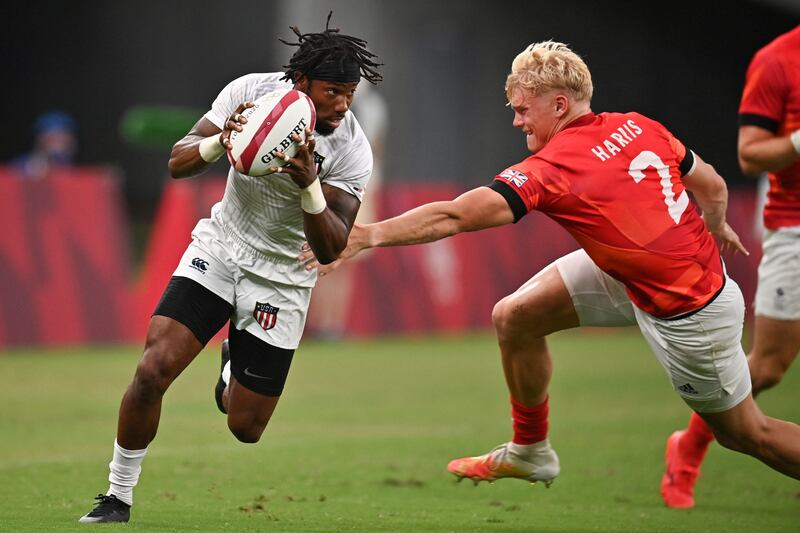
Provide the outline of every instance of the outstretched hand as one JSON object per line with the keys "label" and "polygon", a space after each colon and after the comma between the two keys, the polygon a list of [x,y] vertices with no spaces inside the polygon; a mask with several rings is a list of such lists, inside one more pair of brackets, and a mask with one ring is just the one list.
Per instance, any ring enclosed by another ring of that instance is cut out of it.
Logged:
{"label": "outstretched hand", "polygon": [[324,276],[340,267],[343,262],[353,257],[365,249],[370,247],[368,238],[370,233],[369,227],[364,225],[354,224],[349,236],[348,243],[346,247],[335,261],[331,263],[323,265],[318,262],[309,244],[305,242],[297,259],[305,265],[305,270],[317,269],[320,277]]}
{"label": "outstretched hand", "polygon": [[732,250],[743,254],[749,256],[749,252],[743,245],[739,237],[726,221],[721,229],[711,232],[718,242],[721,252]]}

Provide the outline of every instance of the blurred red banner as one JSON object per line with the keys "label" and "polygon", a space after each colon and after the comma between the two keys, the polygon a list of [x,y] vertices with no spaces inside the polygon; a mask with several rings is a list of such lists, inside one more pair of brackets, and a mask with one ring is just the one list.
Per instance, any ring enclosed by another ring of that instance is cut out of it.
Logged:
{"label": "blurred red banner", "polygon": [[[23,181],[9,169],[0,169],[0,296],[0,346],[85,344],[111,342],[142,342],[149,318],[190,239],[191,230],[199,219],[208,216],[212,205],[223,197],[225,181],[220,175],[167,182],[158,207],[138,279],[131,279],[128,227],[116,178],[104,169],[82,168],[38,181]],[[358,336],[428,332],[453,332],[490,327],[493,303],[510,293],[554,259],[578,247],[572,237],[547,217],[535,212],[514,225],[459,236],[424,245],[373,250],[349,265],[353,289],[349,298],[344,290],[338,304],[343,335]],[[761,255],[754,215],[755,195],[753,190],[731,190],[728,219],[752,254],[748,257],[725,254],[727,270],[742,288],[747,302],[752,301],[756,280],[756,268]],[[437,184],[385,184],[376,199],[379,218],[393,216],[423,203],[453,198],[465,190],[455,183]],[[312,334],[319,329],[312,312],[307,327]],[[319,283],[336,283],[333,277]]]}
{"label": "blurred red banner", "polygon": [[129,234],[117,179],[106,169],[92,168],[58,171],[42,180],[24,180],[12,169],[0,167],[0,341],[0,345],[58,345],[115,342],[132,339],[138,309],[133,303],[130,286]]}

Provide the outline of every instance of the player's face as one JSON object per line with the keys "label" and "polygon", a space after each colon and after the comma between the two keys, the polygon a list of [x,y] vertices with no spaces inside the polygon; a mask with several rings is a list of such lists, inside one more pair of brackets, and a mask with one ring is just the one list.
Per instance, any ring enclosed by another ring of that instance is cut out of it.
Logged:
{"label": "player's face", "polygon": [[518,88],[513,92],[509,102],[514,114],[513,125],[523,131],[526,135],[527,146],[530,151],[535,153],[545,146],[556,132],[560,116],[555,91],[549,91],[537,96],[524,89]]}
{"label": "player's face", "polygon": [[303,77],[296,87],[307,94],[314,103],[317,115],[315,130],[322,135],[330,135],[341,124],[347,111],[351,105],[358,82],[348,83],[342,83],[319,80],[309,80]]}

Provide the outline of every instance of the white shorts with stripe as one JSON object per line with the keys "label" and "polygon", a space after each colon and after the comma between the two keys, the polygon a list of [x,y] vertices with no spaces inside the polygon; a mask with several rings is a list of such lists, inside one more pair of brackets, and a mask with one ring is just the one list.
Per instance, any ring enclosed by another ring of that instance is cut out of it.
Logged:
{"label": "white shorts with stripe", "polygon": [[630,301],[623,284],[602,271],[583,250],[578,250],[558,259],[555,263],[573,301],[581,326],[601,326],[608,327],[637,325],[670,379],[673,388],[692,409],[699,412],[718,412],[727,410],[737,405],[747,397],[751,389],[750,375],[745,354],[741,346],[741,338],[744,315],[744,301],[738,285],[731,278],[726,278],[726,285],[719,295],[704,308],[688,317],[677,320],[659,319],[641,310]]}
{"label": "white shorts with stripe", "polygon": [[[245,330],[270,345],[286,349],[297,349],[305,324],[312,288],[277,282],[244,268],[237,262],[229,240],[218,223],[213,218],[200,220],[192,233],[192,239],[173,275],[192,279],[233,305],[232,322],[237,330]],[[269,275],[269,264],[263,260],[254,260],[249,263],[258,262],[259,273]],[[274,269],[281,270],[282,265],[276,264]]]}

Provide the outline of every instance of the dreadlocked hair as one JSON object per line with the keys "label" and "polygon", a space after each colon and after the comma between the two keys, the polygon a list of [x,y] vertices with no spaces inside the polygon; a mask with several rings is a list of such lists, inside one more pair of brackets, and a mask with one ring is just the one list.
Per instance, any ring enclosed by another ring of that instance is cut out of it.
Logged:
{"label": "dreadlocked hair", "polygon": [[373,84],[383,80],[383,76],[376,70],[384,64],[374,61],[378,57],[367,49],[365,40],[355,37],[341,34],[339,28],[330,28],[329,24],[332,16],[332,11],[328,14],[325,31],[318,33],[301,33],[297,26],[290,27],[299,40],[295,43],[279,38],[280,43],[299,48],[292,56],[288,65],[284,65],[285,75],[280,79],[294,82],[294,73],[299,72],[304,74],[313,70],[323,62],[338,61],[341,67],[348,58],[354,60],[358,65],[361,77]]}

